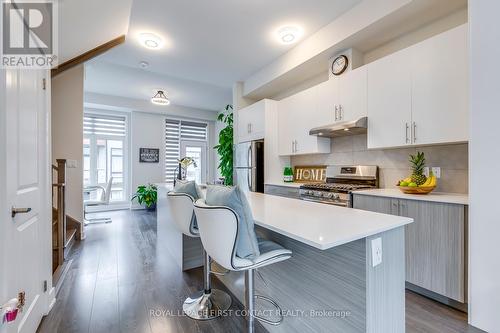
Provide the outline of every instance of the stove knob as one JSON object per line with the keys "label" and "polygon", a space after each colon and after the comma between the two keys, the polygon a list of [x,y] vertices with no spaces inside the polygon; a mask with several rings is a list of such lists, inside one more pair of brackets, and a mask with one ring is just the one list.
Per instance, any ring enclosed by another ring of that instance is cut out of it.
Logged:
{"label": "stove knob", "polygon": [[327,193],[329,192],[323,194],[324,199],[325,198],[330,199],[333,197],[333,193]]}
{"label": "stove knob", "polygon": [[340,195],[338,194],[332,194],[332,198],[336,200],[339,200],[340,199]]}

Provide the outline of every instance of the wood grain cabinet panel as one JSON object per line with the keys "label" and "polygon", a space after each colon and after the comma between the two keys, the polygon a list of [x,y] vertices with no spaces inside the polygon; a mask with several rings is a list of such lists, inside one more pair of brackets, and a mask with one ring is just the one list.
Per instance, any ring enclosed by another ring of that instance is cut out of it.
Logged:
{"label": "wood grain cabinet panel", "polygon": [[397,215],[413,218],[415,222],[404,227],[405,228],[406,281],[417,286],[462,303],[467,303],[466,282],[466,207],[462,205],[380,197],[360,195],[354,195],[354,208],[388,214]]}

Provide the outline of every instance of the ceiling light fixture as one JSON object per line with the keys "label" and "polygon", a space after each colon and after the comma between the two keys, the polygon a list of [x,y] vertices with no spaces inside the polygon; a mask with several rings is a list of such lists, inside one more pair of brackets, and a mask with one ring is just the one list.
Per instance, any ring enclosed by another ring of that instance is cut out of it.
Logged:
{"label": "ceiling light fixture", "polygon": [[163,90],[158,90],[156,94],[151,98],[151,102],[154,104],[158,105],[162,105],[165,106],[170,104],[170,101],[166,96]]}
{"label": "ceiling light fixture", "polygon": [[139,39],[142,45],[150,49],[159,49],[162,45],[162,40],[159,36],[152,33],[142,33],[139,35]]}
{"label": "ceiling light fixture", "polygon": [[145,61],[141,61],[139,64],[141,68],[145,69],[149,67],[149,63]]}
{"label": "ceiling light fixture", "polygon": [[295,43],[301,37],[303,32],[301,28],[297,26],[284,26],[277,30],[277,33],[278,39],[281,43],[286,45],[289,44]]}

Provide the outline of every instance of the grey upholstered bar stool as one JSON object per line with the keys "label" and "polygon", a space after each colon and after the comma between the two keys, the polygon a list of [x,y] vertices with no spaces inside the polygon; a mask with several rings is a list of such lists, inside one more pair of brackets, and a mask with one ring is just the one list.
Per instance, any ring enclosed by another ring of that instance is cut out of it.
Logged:
{"label": "grey upholstered bar stool", "polygon": [[[186,299],[183,305],[183,311],[188,317],[199,320],[206,320],[215,318],[220,316],[224,311],[228,310],[231,304],[231,299],[230,295],[223,291],[211,288],[210,275],[210,257],[204,249],[203,253],[204,257],[204,290],[200,291]],[[168,192],[167,198],[175,225],[180,232],[190,237],[199,237],[198,229],[194,225],[195,218],[194,211],[194,199],[190,195],[182,193]]]}
{"label": "grey upholstered bar stool", "polygon": [[[236,271],[245,271],[245,304],[247,312],[248,326],[248,332],[254,332],[254,318],[272,325],[279,325],[283,320],[282,312],[278,304],[273,300],[268,297],[254,294],[254,271],[255,269],[289,259],[292,255],[291,251],[282,247],[276,243],[266,240],[259,240],[259,248],[261,252],[260,256],[252,260],[240,258],[236,256],[236,241],[238,233],[238,216],[235,211],[228,207],[220,206],[208,206],[203,199],[195,201],[194,210],[196,215],[200,237],[206,252],[220,265],[229,270]],[[271,303],[278,311],[280,318],[278,321],[271,321],[267,319],[256,315],[254,303],[255,298],[264,300]]]}

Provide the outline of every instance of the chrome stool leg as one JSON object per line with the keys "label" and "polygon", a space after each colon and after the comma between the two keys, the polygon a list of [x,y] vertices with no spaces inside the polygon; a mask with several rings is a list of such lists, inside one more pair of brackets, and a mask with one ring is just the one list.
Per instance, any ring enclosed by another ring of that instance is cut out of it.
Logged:
{"label": "chrome stool leg", "polygon": [[186,299],[183,305],[183,312],[190,318],[198,320],[207,320],[216,318],[222,315],[222,313],[228,310],[231,305],[231,299],[230,295],[223,291],[211,288],[210,277],[210,258],[204,250],[204,290],[199,292],[192,296]]}
{"label": "chrome stool leg", "polygon": [[[250,269],[245,272],[245,302],[247,318],[247,332],[253,333],[255,328],[255,319],[271,325],[276,326],[280,325],[283,321],[283,317],[282,310],[278,304],[272,299],[268,297],[260,295],[255,295],[254,292],[255,285],[254,280],[254,269]],[[279,316],[279,320],[275,321],[270,320],[265,318],[261,316],[256,315],[255,308],[255,299],[266,301],[275,307]],[[260,273],[256,272],[262,277]]]}

